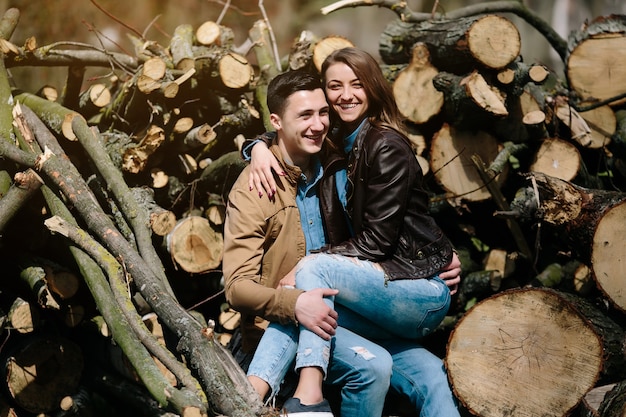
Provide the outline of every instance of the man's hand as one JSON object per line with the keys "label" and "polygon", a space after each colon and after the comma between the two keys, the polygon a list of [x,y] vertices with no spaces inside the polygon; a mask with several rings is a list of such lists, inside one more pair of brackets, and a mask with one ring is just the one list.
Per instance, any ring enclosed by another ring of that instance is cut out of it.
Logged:
{"label": "man's hand", "polygon": [[461,263],[456,252],[453,252],[453,257],[451,261],[439,275],[439,276],[446,284],[450,290],[450,294],[453,295],[458,291],[458,287],[460,283],[461,279]]}
{"label": "man's hand", "polygon": [[330,340],[335,333],[338,315],[337,312],[326,305],[323,300],[324,297],[336,295],[339,290],[318,288],[304,292],[298,298],[296,302],[295,311],[296,318],[300,324],[316,334],[326,340]]}
{"label": "man's hand", "polygon": [[263,189],[271,199],[276,192],[276,183],[272,171],[275,171],[279,176],[284,174],[276,158],[270,151],[265,143],[259,142],[253,146],[250,152],[251,159],[250,162],[250,172],[248,180],[250,191],[256,189],[260,198],[263,194]]}

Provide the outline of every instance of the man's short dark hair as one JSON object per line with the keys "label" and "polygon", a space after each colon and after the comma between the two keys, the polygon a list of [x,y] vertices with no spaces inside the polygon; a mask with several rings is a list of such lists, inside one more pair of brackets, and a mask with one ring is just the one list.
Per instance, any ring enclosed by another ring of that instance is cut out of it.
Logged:
{"label": "man's short dark hair", "polygon": [[312,91],[318,89],[322,89],[322,84],[319,76],[310,72],[303,70],[292,70],[280,74],[273,78],[268,85],[267,96],[267,103],[269,112],[282,116],[287,104],[287,99],[293,94],[299,91]]}

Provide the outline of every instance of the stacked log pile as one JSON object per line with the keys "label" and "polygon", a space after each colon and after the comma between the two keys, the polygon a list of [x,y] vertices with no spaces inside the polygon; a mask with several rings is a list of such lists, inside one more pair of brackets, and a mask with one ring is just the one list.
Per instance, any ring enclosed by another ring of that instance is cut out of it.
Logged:
{"label": "stacked log pile", "polygon": [[[5,271],[0,296],[5,342],[1,351],[5,371],[3,410],[7,415],[210,415],[249,416],[276,413],[261,404],[224,345],[238,315],[221,305],[222,220],[229,189],[244,165],[237,146],[266,129],[265,90],[269,78],[286,69],[317,68],[329,52],[352,43],[336,35],[320,39],[304,31],[284,61],[274,55],[268,21],[260,20],[248,31],[249,44],[235,46],[232,30],[210,21],[198,27],[180,24],[166,47],[132,33],[133,55],[107,51],[92,46],[63,50],[56,46],[39,47],[31,37],[20,47],[9,41],[19,19],[18,9],[8,9],[0,22],[0,165],[0,234]],[[624,136],[624,56],[626,17],[609,15],[589,23],[566,42],[519,2],[484,3],[442,15],[413,13],[405,4],[382,1],[343,1],[322,10],[326,14],[343,7],[375,5],[392,8],[400,17],[380,35],[380,55],[400,109],[409,122],[410,136],[433,196],[431,210],[456,245],[463,263],[463,281],[448,320],[431,341],[435,350],[441,335],[451,384],[466,414],[485,416],[520,415],[622,415],[624,411],[625,350],[626,176]],[[565,80],[541,64],[523,62],[518,28],[502,12],[523,17],[545,36],[566,64]],[[31,65],[67,67],[67,83],[61,93],[47,85],[33,93],[10,87],[6,68]],[[106,79],[85,80],[85,67],[114,68]]]}

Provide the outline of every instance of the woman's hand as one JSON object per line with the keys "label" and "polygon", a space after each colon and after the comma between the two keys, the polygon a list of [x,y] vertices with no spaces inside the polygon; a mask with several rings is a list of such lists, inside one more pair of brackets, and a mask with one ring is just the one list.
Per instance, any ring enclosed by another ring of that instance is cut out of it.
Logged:
{"label": "woman's hand", "polygon": [[250,191],[257,189],[260,198],[263,196],[263,190],[267,194],[269,198],[272,198],[276,192],[276,182],[272,173],[272,170],[279,175],[285,175],[276,158],[268,148],[265,143],[259,142],[253,146],[250,152],[251,159],[250,163],[249,187]]}
{"label": "woman's hand", "polygon": [[458,291],[458,287],[460,283],[461,279],[461,263],[456,252],[453,252],[453,257],[450,263],[446,266],[445,270],[440,273],[439,276],[446,284],[450,290],[450,294],[453,295]]}
{"label": "woman's hand", "polygon": [[296,277],[295,273],[296,269],[295,265],[279,282],[279,286],[295,287],[296,283]]}

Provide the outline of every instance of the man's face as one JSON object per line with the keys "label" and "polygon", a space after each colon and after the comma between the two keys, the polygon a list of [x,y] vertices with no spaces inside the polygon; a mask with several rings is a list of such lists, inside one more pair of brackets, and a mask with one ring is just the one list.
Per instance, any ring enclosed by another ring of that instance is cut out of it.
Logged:
{"label": "man's face", "polygon": [[329,128],[329,107],[322,89],[317,89],[312,91],[304,90],[299,91],[289,96],[283,115],[271,114],[270,119],[278,134],[279,140],[279,146],[284,155],[295,165],[308,160],[309,156],[320,151]]}

